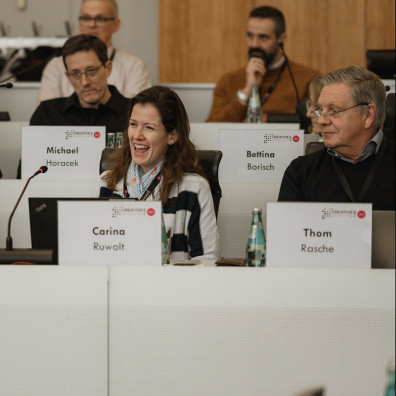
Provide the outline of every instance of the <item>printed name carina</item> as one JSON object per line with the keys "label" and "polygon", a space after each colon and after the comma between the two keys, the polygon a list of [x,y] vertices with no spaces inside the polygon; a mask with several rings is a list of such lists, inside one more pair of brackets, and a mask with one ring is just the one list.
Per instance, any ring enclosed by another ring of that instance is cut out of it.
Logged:
{"label": "printed name carina", "polygon": [[47,147],[47,154],[78,154],[78,147],[74,148],[75,149],[60,147],[61,148],[53,147]]}

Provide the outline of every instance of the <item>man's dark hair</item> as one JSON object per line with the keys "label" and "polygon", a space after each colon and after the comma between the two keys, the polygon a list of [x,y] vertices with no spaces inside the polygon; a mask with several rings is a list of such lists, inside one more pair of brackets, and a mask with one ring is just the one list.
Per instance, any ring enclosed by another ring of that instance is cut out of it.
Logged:
{"label": "man's dark hair", "polygon": [[105,44],[102,40],[97,37],[91,35],[83,34],[70,37],[64,44],[62,50],[62,56],[65,67],[67,70],[67,66],[65,61],[66,57],[80,51],[88,51],[92,50],[97,54],[98,58],[103,65],[108,61],[107,48]]}
{"label": "man's dark hair", "polygon": [[254,9],[249,13],[249,18],[268,18],[273,20],[275,25],[275,33],[278,39],[282,33],[285,33],[286,29],[285,19],[283,13],[279,10],[273,7],[269,6],[262,6]]}

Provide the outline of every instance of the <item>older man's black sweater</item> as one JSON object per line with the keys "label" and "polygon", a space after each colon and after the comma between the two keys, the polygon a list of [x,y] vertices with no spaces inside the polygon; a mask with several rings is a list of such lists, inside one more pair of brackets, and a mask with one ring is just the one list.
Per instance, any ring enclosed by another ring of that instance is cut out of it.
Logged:
{"label": "older man's black sweater", "polygon": [[[351,202],[340,182],[332,163],[332,156],[327,153],[327,148],[311,154],[299,157],[292,161],[286,170],[281,184],[278,201],[300,201],[323,202]],[[395,145],[388,141],[383,155],[367,193],[362,202],[373,203],[373,210],[395,210]],[[354,164],[339,159],[335,159],[340,166],[350,186],[356,200],[369,171],[377,154],[369,157],[361,162]]]}

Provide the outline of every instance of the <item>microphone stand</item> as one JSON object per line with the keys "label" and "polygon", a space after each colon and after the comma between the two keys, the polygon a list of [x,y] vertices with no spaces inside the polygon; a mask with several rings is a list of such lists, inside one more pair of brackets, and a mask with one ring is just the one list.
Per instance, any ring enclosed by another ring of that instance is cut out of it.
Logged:
{"label": "microphone stand", "polygon": [[45,173],[48,168],[45,166],[43,166],[30,177],[28,179],[12,211],[8,222],[6,244],[6,249],[0,249],[0,264],[26,263],[31,264],[35,263],[46,264],[52,264],[54,260],[53,257],[53,249],[13,249],[13,243],[11,235],[11,222],[14,214],[29,183],[31,179],[41,173]]}
{"label": "microphone stand", "polygon": [[296,95],[296,112],[299,116],[300,105],[299,94],[297,86],[292,72],[289,63],[288,58],[285,53],[284,50],[284,46],[282,42],[279,42],[278,44],[281,50],[283,55],[285,58],[286,65],[288,69],[295,91]]}

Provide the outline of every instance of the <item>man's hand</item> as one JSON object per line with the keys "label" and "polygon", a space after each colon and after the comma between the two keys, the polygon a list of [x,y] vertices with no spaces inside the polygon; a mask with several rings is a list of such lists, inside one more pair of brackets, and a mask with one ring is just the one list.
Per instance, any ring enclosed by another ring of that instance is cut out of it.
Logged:
{"label": "man's hand", "polygon": [[257,57],[251,57],[247,65],[246,70],[246,84],[242,91],[249,97],[251,93],[251,88],[254,83],[260,86],[262,81],[262,79],[265,75],[267,71],[263,60]]}

